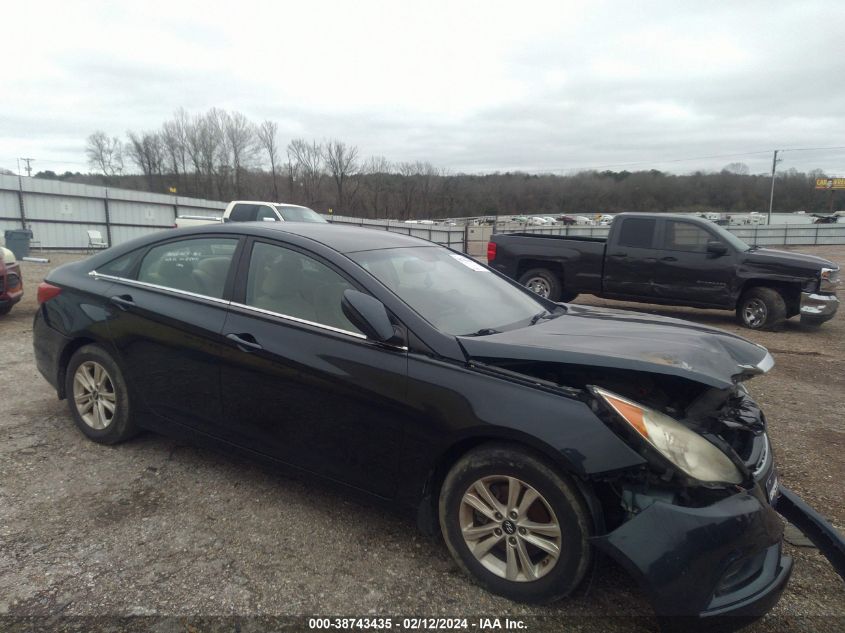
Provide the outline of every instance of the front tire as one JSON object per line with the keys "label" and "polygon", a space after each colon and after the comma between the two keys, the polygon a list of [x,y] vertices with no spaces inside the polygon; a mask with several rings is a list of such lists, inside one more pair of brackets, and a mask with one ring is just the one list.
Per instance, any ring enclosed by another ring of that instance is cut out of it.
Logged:
{"label": "front tire", "polygon": [[552,602],[569,594],[578,586],[590,564],[591,550],[587,540],[591,531],[587,508],[575,485],[538,455],[525,449],[503,445],[486,445],[468,453],[455,464],[444,481],[439,500],[439,517],[441,530],[449,550],[461,569],[489,591],[516,601],[542,603]]}
{"label": "front tire", "polygon": [[69,361],[65,375],[65,391],[71,414],[78,428],[91,440],[103,444],[114,444],[128,439],[137,433],[137,427],[132,423],[129,394],[123,374],[111,356],[101,346],[90,344],[82,347],[75,352]]}
{"label": "front tire", "polygon": [[757,330],[770,329],[776,329],[782,326],[786,319],[787,310],[786,303],[782,295],[775,289],[764,287],[753,287],[743,293],[737,306],[737,320],[746,327]]}

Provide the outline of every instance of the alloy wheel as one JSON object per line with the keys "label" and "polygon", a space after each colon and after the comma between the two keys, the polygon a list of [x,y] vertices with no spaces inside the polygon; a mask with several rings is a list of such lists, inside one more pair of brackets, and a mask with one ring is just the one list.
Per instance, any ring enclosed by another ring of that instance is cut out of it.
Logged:
{"label": "alloy wheel", "polygon": [[74,404],[81,419],[91,428],[97,430],[104,430],[109,426],[114,418],[116,410],[116,395],[113,381],[103,366],[95,361],[85,361],[78,366],[74,374],[73,387]]}
{"label": "alloy wheel", "polygon": [[526,287],[533,292],[545,298],[549,297],[551,290],[548,281],[541,277],[531,277],[525,284]]}
{"label": "alloy wheel", "polygon": [[751,327],[758,327],[765,323],[768,312],[766,305],[761,299],[755,298],[751,298],[744,304],[742,312],[743,318],[746,324]]}
{"label": "alloy wheel", "polygon": [[534,487],[514,477],[496,475],[479,479],[469,487],[462,497],[459,514],[460,529],[466,545],[475,558],[487,569],[501,578],[517,582],[530,582],[543,577],[555,567],[561,552],[561,532],[560,525],[549,503]]}

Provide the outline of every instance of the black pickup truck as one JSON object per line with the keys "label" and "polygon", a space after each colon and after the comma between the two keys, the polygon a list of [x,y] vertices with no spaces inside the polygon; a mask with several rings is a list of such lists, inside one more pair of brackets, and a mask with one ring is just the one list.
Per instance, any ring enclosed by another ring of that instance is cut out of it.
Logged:
{"label": "black pickup truck", "polygon": [[487,258],[490,266],[553,301],[570,301],[581,292],[608,298],[651,303],[735,310],[740,323],[752,329],[776,328],[786,319],[800,314],[802,324],[818,325],[834,317],[839,303],[835,293],[840,280],[839,265],[825,259],[804,254],[753,247],[718,225],[698,217],[664,214],[624,214],[614,218],[608,238],[572,237],[524,233],[494,234],[488,246]]}

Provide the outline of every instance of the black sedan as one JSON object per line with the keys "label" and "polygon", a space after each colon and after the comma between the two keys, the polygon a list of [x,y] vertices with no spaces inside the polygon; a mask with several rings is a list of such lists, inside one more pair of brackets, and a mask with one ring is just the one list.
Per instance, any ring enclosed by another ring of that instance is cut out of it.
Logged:
{"label": "black sedan", "polygon": [[141,428],[193,437],[371,493],[415,512],[422,530],[440,532],[458,564],[487,589],[515,600],[548,602],[576,589],[599,550],[619,562],[647,592],[659,616],[760,615],[777,602],[790,574],[792,561],[781,553],[782,525],[772,505],[780,493],[764,418],[743,382],[770,369],[773,361],[765,349],[738,336],[683,321],[547,301],[467,256],[425,241],[393,233],[324,224],[243,224],[194,227],[147,236],[52,271],[39,289],[40,305],[33,328],[38,369],[68,403],[77,427],[93,441],[112,444],[128,439]]}

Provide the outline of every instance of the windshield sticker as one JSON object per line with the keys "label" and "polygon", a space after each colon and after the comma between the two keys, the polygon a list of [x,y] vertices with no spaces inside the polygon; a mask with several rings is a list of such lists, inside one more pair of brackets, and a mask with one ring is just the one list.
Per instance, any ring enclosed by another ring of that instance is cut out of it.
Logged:
{"label": "windshield sticker", "polygon": [[487,269],[476,261],[458,254],[450,253],[451,257],[452,257],[465,266],[469,268],[474,271],[487,271]]}

